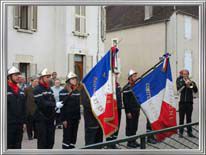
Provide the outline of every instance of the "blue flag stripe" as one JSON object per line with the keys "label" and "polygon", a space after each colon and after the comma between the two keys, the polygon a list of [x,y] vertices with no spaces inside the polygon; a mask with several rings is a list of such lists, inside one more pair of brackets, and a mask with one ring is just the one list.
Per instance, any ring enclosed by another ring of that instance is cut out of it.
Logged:
{"label": "blue flag stripe", "polygon": [[109,70],[111,70],[110,57],[110,51],[108,51],[104,57],[96,64],[84,78],[82,81],[86,87],[88,92],[90,96],[91,98],[95,92],[105,84],[108,79]]}
{"label": "blue flag stripe", "polygon": [[145,101],[154,96],[158,94],[161,90],[165,88],[166,84],[166,79],[168,78],[171,82],[172,80],[172,78],[170,65],[168,62],[167,71],[165,72],[162,71],[163,65],[163,63],[162,63],[150,73],[146,76],[139,82],[133,87],[133,91],[140,105],[141,104],[145,102]]}

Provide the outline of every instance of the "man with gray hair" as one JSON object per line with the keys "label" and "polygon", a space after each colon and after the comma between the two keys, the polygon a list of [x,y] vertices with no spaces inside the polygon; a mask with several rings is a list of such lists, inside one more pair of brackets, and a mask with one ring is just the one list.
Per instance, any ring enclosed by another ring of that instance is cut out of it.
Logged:
{"label": "man with gray hair", "polygon": [[[38,77],[34,75],[30,78],[31,80],[31,85],[24,89],[25,96],[26,100],[26,110],[27,126],[27,131],[28,139],[31,140],[34,138],[38,137],[37,136],[35,125],[35,121],[34,114],[36,110],[36,105],[34,99],[33,91],[36,86],[37,86],[39,81]],[[34,132],[34,137],[33,134],[33,130]]]}

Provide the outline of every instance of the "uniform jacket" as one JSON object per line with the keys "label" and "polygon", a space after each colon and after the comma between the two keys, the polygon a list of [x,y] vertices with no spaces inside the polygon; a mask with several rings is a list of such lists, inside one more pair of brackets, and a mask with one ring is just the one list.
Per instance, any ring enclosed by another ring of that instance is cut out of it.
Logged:
{"label": "uniform jacket", "polygon": [[80,92],[77,90],[75,90],[70,93],[65,89],[64,89],[59,92],[59,98],[61,102],[62,100],[63,107],[61,109],[61,115],[62,121],[69,120],[79,120],[80,118]]}
{"label": "uniform jacket", "polygon": [[188,102],[193,103],[193,93],[197,93],[198,91],[198,89],[195,82],[193,81],[192,80],[193,86],[193,88],[190,88],[186,87],[186,85],[182,77],[178,77],[176,81],[177,90],[180,92],[180,102]]}
{"label": "uniform jacket", "polygon": [[117,105],[118,109],[122,109],[122,99],[121,88],[119,84],[120,83],[116,83],[116,93],[117,101]]}
{"label": "uniform jacket", "polygon": [[92,111],[91,107],[90,100],[84,88],[82,88],[81,91],[81,103],[83,106],[84,112],[85,128],[99,128],[100,126]]}
{"label": "uniform jacket", "polygon": [[14,93],[14,92],[10,86],[8,86],[7,89],[7,123],[10,124],[22,123],[26,123],[26,114],[25,97],[24,93],[20,88],[18,94]]}
{"label": "uniform jacket", "polygon": [[55,107],[56,105],[54,96],[52,91],[51,88],[46,88],[43,86],[39,84],[34,90],[34,97],[37,108],[35,114],[35,119],[38,120],[53,120],[55,117]]}
{"label": "uniform jacket", "polygon": [[123,103],[125,108],[125,112],[128,113],[136,111],[140,109],[140,107],[136,99],[136,98],[133,93],[130,85],[128,84],[126,84],[123,89]]}
{"label": "uniform jacket", "polygon": [[27,116],[30,115],[34,115],[34,114],[36,110],[36,104],[35,103],[33,91],[35,89],[31,86],[28,87],[24,89],[24,90],[26,101],[26,112]]}

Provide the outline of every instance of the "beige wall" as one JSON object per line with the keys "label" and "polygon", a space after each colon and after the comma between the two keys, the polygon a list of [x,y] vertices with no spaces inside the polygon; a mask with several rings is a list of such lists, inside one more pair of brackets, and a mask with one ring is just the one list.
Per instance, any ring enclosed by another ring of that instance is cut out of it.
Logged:
{"label": "beige wall", "polygon": [[193,79],[197,84],[199,87],[199,62],[198,33],[198,19],[192,18],[192,39],[190,40],[185,39],[184,30],[184,15],[182,14],[178,14],[174,13],[171,17],[169,22],[168,24],[167,39],[168,37],[167,46],[168,52],[172,53],[171,60],[172,69],[173,75],[173,80],[177,80],[176,79],[179,74],[179,71],[184,68],[184,57],[185,49],[187,49],[191,50],[192,54],[192,75],[191,79]]}
{"label": "beige wall", "polygon": [[[127,73],[130,68],[134,69],[138,71],[140,75],[146,71],[156,63],[159,61],[159,57],[165,52],[165,23],[156,23],[158,24],[147,25],[130,29],[113,32],[107,33],[105,45],[106,49],[110,49],[112,42],[112,38],[118,38],[120,42],[118,46],[120,50],[119,54],[121,67],[121,73],[120,80],[121,84],[125,84],[127,81]],[[174,84],[174,87],[176,91],[176,86],[175,82],[180,70],[184,68],[184,57],[185,49],[191,50],[192,54],[192,75],[191,79],[195,81],[199,87],[199,61],[198,38],[198,19],[192,18],[192,40],[186,40],[184,36],[184,14],[178,14],[174,13],[170,18],[170,19],[167,23],[167,47],[166,51],[171,53],[170,61],[171,65]]]}
{"label": "beige wall", "polygon": [[199,81],[199,60],[198,35],[198,20],[193,18],[192,19],[192,39],[190,40],[186,40],[184,37],[184,16],[179,14],[177,17],[178,26],[177,29],[178,35],[177,39],[178,38],[177,42],[178,42],[177,46],[178,52],[177,50],[178,56],[178,70],[182,70],[180,69],[184,68],[184,53],[185,49],[187,49],[191,50],[192,54],[192,75],[191,79],[192,79],[198,83]]}
{"label": "beige wall", "polygon": [[150,25],[133,28],[125,30],[108,33],[107,33],[106,37],[105,48],[108,49],[111,47],[112,42],[112,38],[118,38],[120,42],[118,46],[120,50],[119,57],[120,57],[121,71],[120,81],[121,85],[124,85],[127,81],[127,74],[130,68],[135,70],[141,75],[159,61],[159,57],[163,55],[165,48],[165,23],[158,23],[156,24]]}

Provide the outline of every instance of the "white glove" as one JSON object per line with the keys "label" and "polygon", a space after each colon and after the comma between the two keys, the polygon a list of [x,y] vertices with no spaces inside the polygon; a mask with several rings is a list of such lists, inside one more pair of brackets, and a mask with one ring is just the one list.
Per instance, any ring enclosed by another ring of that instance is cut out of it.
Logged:
{"label": "white glove", "polygon": [[57,102],[56,104],[56,108],[60,109],[60,108],[64,107],[63,106],[62,102]]}

